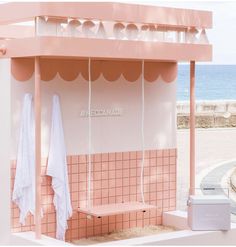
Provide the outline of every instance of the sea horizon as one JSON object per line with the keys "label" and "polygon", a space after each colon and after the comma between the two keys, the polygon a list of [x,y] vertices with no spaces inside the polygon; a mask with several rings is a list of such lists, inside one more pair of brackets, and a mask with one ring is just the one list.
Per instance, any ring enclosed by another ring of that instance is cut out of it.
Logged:
{"label": "sea horizon", "polygon": [[[236,101],[236,64],[196,64],[196,81],[195,83],[196,87],[195,91],[196,95],[196,101]],[[180,64],[178,68],[177,89],[177,102],[182,102],[189,101],[189,64]]]}

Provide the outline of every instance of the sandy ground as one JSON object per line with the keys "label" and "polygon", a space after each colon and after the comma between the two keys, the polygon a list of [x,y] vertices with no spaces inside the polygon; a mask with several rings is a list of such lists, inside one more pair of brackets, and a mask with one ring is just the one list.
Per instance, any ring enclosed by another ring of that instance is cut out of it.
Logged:
{"label": "sandy ground", "polygon": [[125,239],[139,237],[157,234],[166,233],[175,231],[177,230],[171,227],[161,226],[145,226],[144,228],[136,227],[137,228],[128,229],[117,231],[112,232],[112,233],[101,236],[93,237],[86,239],[75,240],[71,243],[78,245],[88,245],[100,243]]}
{"label": "sandy ground", "polygon": [[[196,171],[197,177],[203,170],[222,162],[229,160],[236,159],[236,128],[217,128],[215,129],[196,129]],[[178,154],[177,177],[177,209],[185,209],[188,192],[189,184],[189,130],[178,130],[177,135]]]}

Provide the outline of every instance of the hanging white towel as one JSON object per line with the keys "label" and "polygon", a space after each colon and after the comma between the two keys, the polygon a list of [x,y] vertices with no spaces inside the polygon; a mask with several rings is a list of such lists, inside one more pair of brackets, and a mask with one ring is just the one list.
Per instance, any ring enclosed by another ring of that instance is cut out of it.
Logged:
{"label": "hanging white towel", "polygon": [[35,209],[35,152],[34,123],[33,102],[32,104],[33,98],[31,94],[26,94],[24,97],[22,116],[20,131],[20,137],[19,141],[18,150],[16,170],[12,200],[17,204],[20,210],[20,223],[24,225],[26,216],[29,212],[34,215]]}
{"label": "hanging white towel", "polygon": [[65,236],[65,232],[68,227],[67,225],[67,221],[72,215],[72,209],[71,205],[69,189],[68,180],[67,166],[66,157],[66,152],[64,140],[64,136],[62,124],[60,105],[58,95],[53,95],[52,117],[51,134],[49,154],[48,161],[47,171],[47,175],[52,176],[52,185],[54,192],[54,197],[53,201],[55,206],[56,212],[57,226],[56,235],[57,239],[64,240]]}

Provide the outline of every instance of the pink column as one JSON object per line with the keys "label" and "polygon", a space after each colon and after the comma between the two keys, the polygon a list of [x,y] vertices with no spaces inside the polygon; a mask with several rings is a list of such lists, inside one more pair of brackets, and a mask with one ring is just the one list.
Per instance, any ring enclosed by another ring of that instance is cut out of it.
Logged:
{"label": "pink column", "polygon": [[35,115],[35,187],[36,185],[35,201],[36,205],[35,210],[35,235],[36,239],[40,239],[41,237],[41,88],[40,65],[40,61],[39,57],[35,57],[35,89],[34,93]]}
{"label": "pink column", "polygon": [[195,61],[191,61],[190,64],[190,195],[194,195],[195,193]]}

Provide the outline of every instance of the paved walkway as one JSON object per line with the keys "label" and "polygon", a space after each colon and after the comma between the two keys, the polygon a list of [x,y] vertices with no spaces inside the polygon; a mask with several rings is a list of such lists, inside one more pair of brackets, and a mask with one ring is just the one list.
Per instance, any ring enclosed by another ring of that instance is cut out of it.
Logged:
{"label": "paved walkway", "polygon": [[[224,188],[224,190],[221,186],[221,183],[222,179],[228,171],[235,167],[236,166],[236,162],[235,161],[231,161],[233,162],[230,162],[215,168],[211,171],[202,179],[201,184],[201,189],[204,195],[205,194],[211,195],[218,194],[226,194],[228,197],[228,190]],[[232,200],[231,201],[231,213],[235,214],[236,216],[236,202]]]}
{"label": "paved walkway", "polygon": [[[196,172],[197,176],[203,171],[208,168],[217,164],[224,162],[228,160],[236,160],[236,128],[219,128],[215,129],[196,129]],[[188,195],[189,181],[189,130],[178,130],[177,135],[178,160],[177,171],[177,209],[186,209],[186,204]]]}

